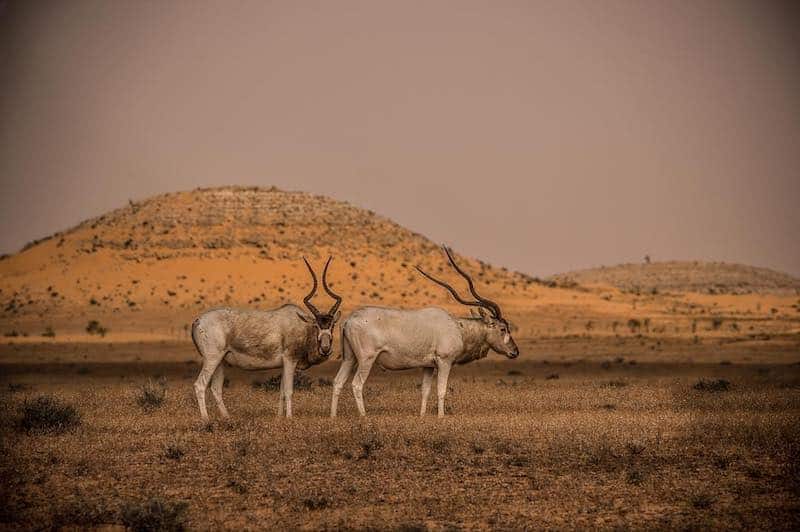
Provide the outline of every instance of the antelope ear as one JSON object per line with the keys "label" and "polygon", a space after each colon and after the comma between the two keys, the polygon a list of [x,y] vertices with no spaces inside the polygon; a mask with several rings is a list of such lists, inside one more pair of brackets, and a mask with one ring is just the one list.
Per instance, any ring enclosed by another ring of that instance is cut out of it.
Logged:
{"label": "antelope ear", "polygon": [[473,307],[470,307],[470,313],[472,317],[476,318],[480,318],[482,317],[480,313]]}
{"label": "antelope ear", "polygon": [[301,313],[300,312],[296,312],[297,316],[304,322],[309,323],[311,323],[315,320],[309,318]]}
{"label": "antelope ear", "polygon": [[489,313],[485,312],[483,308],[482,307],[478,307],[478,311],[482,320],[486,323],[491,323],[492,319]]}
{"label": "antelope ear", "polygon": [[333,318],[333,323],[336,323],[339,319],[341,315],[341,311],[339,310],[338,309]]}

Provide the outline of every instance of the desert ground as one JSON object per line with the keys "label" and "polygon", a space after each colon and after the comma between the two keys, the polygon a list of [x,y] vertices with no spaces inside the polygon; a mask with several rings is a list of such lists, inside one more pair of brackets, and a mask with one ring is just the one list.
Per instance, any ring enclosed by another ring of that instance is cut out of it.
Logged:
{"label": "desert ground", "polygon": [[[294,396],[295,418],[276,418],[277,392],[266,384],[275,373],[229,371],[225,397],[233,419],[201,426],[191,386],[198,370],[197,357],[187,343],[81,344],[27,344],[31,362],[23,363],[8,345],[2,348],[2,400],[9,415],[2,419],[3,529],[21,529],[71,526],[138,525],[152,521],[196,529],[400,529],[405,530],[557,528],[720,528],[796,529],[800,523],[800,347],[796,341],[717,345],[662,341],[663,354],[654,355],[647,340],[577,339],[542,341],[522,340],[523,357],[512,362],[498,357],[456,368],[451,376],[446,419],[418,416],[420,376],[417,371],[394,373],[374,369],[365,391],[368,418],[358,418],[351,394],[343,394],[339,418],[329,420],[330,380],[338,365],[334,360],[307,372]],[[62,432],[44,433],[20,427],[25,402],[44,394],[76,407],[80,423]],[[148,385],[166,389],[161,404],[142,397]]]}
{"label": "desert ground", "polygon": [[404,530],[634,528],[684,529],[688,528],[799,529],[800,518],[800,279],[762,268],[709,262],[659,262],[594,268],[540,279],[458,254],[483,294],[499,303],[510,320],[522,355],[515,361],[496,355],[452,370],[445,419],[418,416],[421,374],[416,371],[390,373],[375,366],[364,390],[368,417],[358,418],[349,385],[342,395],[339,418],[329,420],[330,382],[339,365],[334,359],[297,377],[293,419],[277,418],[277,371],[251,373],[227,368],[224,395],[233,419],[202,426],[192,388],[200,363],[188,335],[190,321],[205,309],[221,305],[268,309],[286,302],[300,303],[310,286],[302,255],[319,267],[329,254],[336,256],[330,272],[331,285],[344,296],[343,315],[364,304],[413,308],[435,304],[461,316],[469,313],[413,271],[415,263],[463,289],[463,282],[449,272],[438,245],[376,214],[319,196],[268,189],[230,187],[169,194],[135,202],[29,245],[19,253],[0,259],[0,401],[6,414],[0,420],[0,529],[119,527],[134,529],[397,529]]}

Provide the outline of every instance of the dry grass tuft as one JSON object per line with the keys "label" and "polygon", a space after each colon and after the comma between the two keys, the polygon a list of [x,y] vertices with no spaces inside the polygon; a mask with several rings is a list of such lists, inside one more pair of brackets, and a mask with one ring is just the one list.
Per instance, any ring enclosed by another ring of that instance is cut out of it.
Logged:
{"label": "dry grass tuft", "polygon": [[163,378],[156,380],[150,379],[144,384],[139,387],[136,400],[138,405],[142,407],[145,411],[149,412],[159,408],[163,405],[166,399],[166,382]]}
{"label": "dry grass tuft", "polygon": [[185,512],[188,505],[184,502],[176,502],[155,497],[146,501],[125,503],[121,511],[121,521],[126,527],[135,532],[143,532],[162,531],[166,532],[181,531],[185,529]]}
{"label": "dry grass tuft", "polygon": [[689,501],[692,506],[697,509],[704,510],[709,508],[713,505],[714,501],[713,497],[707,494],[703,493],[699,493],[691,496]]}
{"label": "dry grass tuft", "polygon": [[108,329],[100,325],[100,323],[96,320],[92,320],[88,322],[88,323],[85,329],[88,334],[93,335],[98,335],[104,337],[108,333]]}
{"label": "dry grass tuft", "polygon": [[51,528],[55,530],[66,528],[77,527],[81,529],[87,529],[101,526],[114,524],[119,521],[118,514],[115,510],[109,508],[102,502],[87,500],[83,498],[79,499],[61,507],[55,509],[51,516]]}
{"label": "dry grass tuft", "polygon": [[186,454],[184,448],[179,444],[174,442],[166,445],[165,448],[164,455],[168,458],[172,460],[179,460]]}
{"label": "dry grass tuft", "polygon": [[41,433],[52,434],[61,433],[72,430],[81,424],[81,416],[75,407],[51,396],[40,396],[34,399],[25,401],[22,406],[18,422],[20,430],[31,433]]}
{"label": "dry grass tuft", "polygon": [[731,386],[730,382],[724,379],[700,379],[694,386],[695,390],[703,391],[718,392],[726,391],[730,390]]}
{"label": "dry grass tuft", "polygon": [[327,508],[331,506],[333,501],[329,498],[324,496],[312,496],[303,499],[302,504],[305,508],[312,511]]}
{"label": "dry grass tuft", "polygon": [[[252,382],[252,387],[255,389],[260,389],[266,391],[276,391],[280,390],[282,378],[282,375],[279,374],[262,381],[255,378]],[[301,371],[296,371],[294,377],[294,390],[306,390],[311,388],[314,383],[313,379]],[[332,381],[329,379],[320,379],[319,386],[328,386],[332,385]]]}

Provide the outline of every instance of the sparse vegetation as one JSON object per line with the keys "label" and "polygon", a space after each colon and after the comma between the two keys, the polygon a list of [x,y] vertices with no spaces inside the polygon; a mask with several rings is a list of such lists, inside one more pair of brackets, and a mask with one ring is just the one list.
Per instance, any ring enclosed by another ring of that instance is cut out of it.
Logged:
{"label": "sparse vegetation", "polygon": [[724,379],[701,379],[696,383],[694,385],[694,389],[700,391],[721,392],[730,390],[731,384],[730,382]]}
{"label": "sparse vegetation", "polygon": [[[114,373],[113,364],[82,379],[67,379],[80,394],[94,378],[104,393],[90,395],[81,406],[87,428],[76,435],[67,433],[49,447],[34,445],[25,431],[9,433],[5,469],[12,467],[26,510],[11,498],[5,511],[14,516],[34,516],[58,526],[90,527],[116,523],[144,530],[144,523],[175,523],[186,528],[262,527],[265,497],[281,502],[272,511],[270,525],[282,529],[339,527],[343,508],[350,528],[399,528],[426,512],[428,527],[457,523],[464,529],[479,528],[494,518],[493,528],[577,526],[580,519],[603,520],[610,526],[648,528],[689,528],[698,520],[716,528],[748,527],[751,522],[774,529],[789,518],[797,468],[792,457],[800,431],[795,422],[798,387],[780,388],[799,379],[800,366],[758,364],[773,371],[760,374],[749,364],[715,365],[720,377],[737,383],[722,396],[692,389],[706,366],[670,365],[667,379],[647,346],[618,346],[619,339],[593,339],[589,345],[606,356],[611,369],[602,370],[596,362],[560,361],[565,351],[547,344],[548,365],[542,365],[543,355],[507,363],[500,358],[454,369],[457,392],[448,397],[455,413],[442,420],[414,416],[419,404],[419,373],[391,374],[377,370],[365,392],[370,398],[367,419],[358,418],[351,396],[343,395],[339,420],[327,421],[330,389],[317,389],[299,396],[294,420],[276,421],[272,407],[236,381],[243,376],[231,371],[234,384],[228,390],[233,419],[230,423],[213,422],[211,432],[201,432],[191,387],[197,371],[182,360],[161,367],[180,396],[145,416],[127,412],[118,400],[131,390],[126,365]],[[12,379],[0,374],[2,385],[37,381],[37,387],[64,386],[63,373],[26,373],[16,368]],[[197,497],[177,516],[168,504],[149,504],[150,485],[165,490],[162,497],[184,497],[183,493],[213,493],[213,497]],[[480,482],[482,495],[494,501],[491,507],[474,505],[473,497],[459,495],[469,482]],[[672,501],[681,511],[653,513],[641,511],[641,500]],[[126,500],[130,484],[144,491],[143,500]],[[764,517],[762,493],[769,493],[774,502],[770,515]],[[562,379],[543,380],[541,368],[558,369]],[[614,509],[592,504],[613,491]],[[106,344],[85,348],[97,357],[110,355]],[[330,377],[336,366],[310,372],[314,379]],[[4,398],[20,406],[27,390]],[[42,482],[55,497],[40,497]],[[633,371],[626,362],[635,357],[641,362]],[[4,517],[19,528],[23,517]],[[494,386],[499,376],[507,380],[506,386]],[[391,499],[391,513],[379,510]],[[512,370],[528,377],[506,376]],[[736,491],[744,481],[749,489]]]}
{"label": "sparse vegetation", "polygon": [[314,496],[312,497],[308,497],[303,499],[302,503],[305,508],[312,511],[326,508],[330,506],[332,501],[328,497],[322,496]]}
{"label": "sparse vegetation", "polygon": [[165,401],[166,397],[166,383],[164,379],[153,380],[149,378],[146,383],[142,384],[138,389],[136,400],[138,405],[142,407],[146,411],[151,411],[161,407]]}
{"label": "sparse vegetation", "polygon": [[798,279],[786,274],[769,269],[729,263],[688,261],[668,261],[642,264],[626,264],[569,272],[550,277],[548,280],[558,282],[563,279],[570,279],[582,284],[606,284],[614,286],[624,292],[637,293],[693,292],[711,294],[749,294],[753,293],[766,294],[772,293],[795,294],[800,287]]}
{"label": "sparse vegetation", "polygon": [[376,431],[371,431],[360,441],[361,452],[359,459],[365,460],[371,458],[375,452],[383,447],[383,443]]}
{"label": "sparse vegetation", "polygon": [[108,333],[108,329],[100,325],[100,323],[96,320],[92,320],[88,322],[85,330],[88,334],[97,335],[104,337]]}
{"label": "sparse vegetation", "polygon": [[706,494],[701,493],[690,496],[690,503],[693,507],[697,509],[704,510],[709,508],[713,505],[714,501],[713,497]]}
{"label": "sparse vegetation", "polygon": [[51,326],[47,326],[42,334],[43,337],[54,338],[56,335],[52,327]]}
{"label": "sparse vegetation", "polygon": [[162,531],[166,532],[181,531],[185,529],[185,513],[188,506],[185,502],[177,502],[155,497],[146,501],[125,503],[121,511],[121,521],[126,527],[134,532],[143,532]]}
{"label": "sparse vegetation", "polygon": [[[260,389],[267,391],[276,391],[280,390],[282,377],[280,374],[271,377],[266,380],[260,380],[256,379],[252,381],[253,388]],[[310,389],[314,382],[308,375],[300,371],[296,371],[294,377],[294,390],[305,390]]]}
{"label": "sparse vegetation", "polygon": [[18,425],[21,430],[31,433],[47,433],[51,434],[62,433],[76,428],[81,422],[81,416],[75,407],[54,397],[45,395],[23,402],[19,414]]}
{"label": "sparse vegetation", "polygon": [[164,454],[168,458],[172,460],[179,460],[186,454],[183,448],[178,442],[171,442],[166,445]]}
{"label": "sparse vegetation", "polygon": [[117,523],[119,519],[117,511],[108,507],[102,502],[81,498],[77,500],[60,507],[55,508],[51,516],[51,526],[54,530],[63,528],[78,527],[85,529],[93,528]]}

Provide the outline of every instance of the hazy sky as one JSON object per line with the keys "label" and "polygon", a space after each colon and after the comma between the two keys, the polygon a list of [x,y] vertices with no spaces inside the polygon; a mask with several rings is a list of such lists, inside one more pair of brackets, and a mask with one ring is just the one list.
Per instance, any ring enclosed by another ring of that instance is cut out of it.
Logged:
{"label": "hazy sky", "polygon": [[256,184],[325,194],[373,210],[464,253],[535,275],[652,258],[739,261],[800,274],[800,17],[781,3],[761,1],[412,2],[120,1],[12,2],[3,5],[0,29],[0,252],[14,252],[25,243],[121,205],[161,192],[227,184]]}

